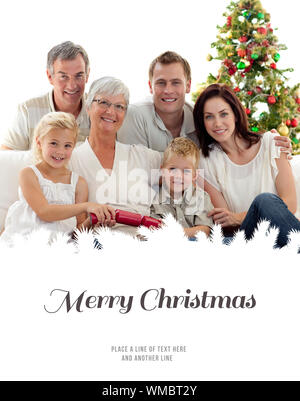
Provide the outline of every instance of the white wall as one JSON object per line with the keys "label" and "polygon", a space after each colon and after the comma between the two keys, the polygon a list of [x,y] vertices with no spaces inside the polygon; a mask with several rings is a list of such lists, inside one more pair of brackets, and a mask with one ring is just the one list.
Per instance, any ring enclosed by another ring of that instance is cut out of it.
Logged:
{"label": "white wall", "polygon": [[[82,45],[88,52],[91,62],[91,73],[89,83],[103,75],[112,75],[121,78],[131,90],[131,101],[136,101],[148,94],[147,79],[148,66],[152,59],[165,50],[174,50],[189,60],[192,68],[194,89],[197,83],[205,80],[210,70],[215,73],[220,65],[216,62],[208,63],[205,56],[213,50],[209,46],[216,38],[217,30],[216,25],[224,23],[223,13],[231,0],[216,0],[207,2],[198,0],[104,0],[52,0],[48,2],[35,0],[12,0],[1,4],[1,19],[0,30],[2,49],[0,68],[1,84],[1,111],[0,136],[9,123],[19,102],[46,92],[49,88],[45,73],[46,56],[49,49],[62,41],[69,40]],[[297,62],[299,47],[297,41],[299,6],[298,0],[286,0],[284,4],[270,0],[261,0],[264,7],[271,15],[272,27],[279,27],[277,34],[280,42],[285,44],[290,48],[281,54],[280,67],[294,67],[294,73],[289,75],[293,84],[299,82],[299,66]]]}

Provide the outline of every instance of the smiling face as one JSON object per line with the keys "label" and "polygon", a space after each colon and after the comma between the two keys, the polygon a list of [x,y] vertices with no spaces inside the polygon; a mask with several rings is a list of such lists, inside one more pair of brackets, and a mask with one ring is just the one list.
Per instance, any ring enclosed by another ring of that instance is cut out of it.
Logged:
{"label": "smiling face", "polygon": [[40,139],[39,137],[36,139],[38,147],[41,151],[43,161],[49,165],[54,168],[58,168],[65,167],[71,156],[73,150],[75,146],[75,135],[73,131],[69,129],[63,129],[55,128],[50,130],[47,134]]}
{"label": "smiling face", "polygon": [[235,130],[235,116],[230,105],[226,102],[220,97],[214,97],[209,99],[205,102],[203,111],[204,117],[204,123],[207,133],[220,144],[228,142],[232,140],[234,136]]}
{"label": "smiling face", "polygon": [[182,64],[177,62],[169,64],[165,64],[157,63],[154,68],[152,82],[149,81],[150,93],[153,94],[153,100],[157,113],[161,116],[174,113],[182,113],[183,108],[185,101],[185,94],[190,92],[191,81],[187,81]]}
{"label": "smiling face", "polygon": [[47,70],[47,74],[49,81],[54,86],[54,101],[56,109],[60,111],[70,112],[81,105],[81,100],[84,93],[86,83],[88,79],[88,73],[85,69],[85,63],[83,58],[79,53],[75,59],[65,60],[56,59],[53,64],[53,73]]}
{"label": "smiling face", "polygon": [[94,131],[98,134],[100,133],[105,134],[116,134],[122,124],[126,114],[126,102],[124,97],[122,94],[113,96],[105,94],[96,94],[94,99],[91,104],[91,105],[87,110],[90,119],[91,125],[91,132]]}
{"label": "smiling face", "polygon": [[185,189],[187,189],[195,180],[196,174],[195,165],[195,161],[193,157],[189,156],[184,157],[176,154],[172,154],[167,160],[162,167],[162,173],[163,181],[166,186],[167,187],[172,198],[176,198],[181,197]]}

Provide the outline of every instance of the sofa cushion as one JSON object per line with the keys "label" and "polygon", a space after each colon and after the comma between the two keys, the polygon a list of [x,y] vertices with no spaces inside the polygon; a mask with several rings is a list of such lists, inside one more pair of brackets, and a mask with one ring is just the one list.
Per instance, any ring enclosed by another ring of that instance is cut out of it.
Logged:
{"label": "sofa cushion", "polygon": [[32,155],[31,151],[12,151],[0,150],[0,186],[1,190],[0,197],[0,232],[3,227],[7,211],[10,205],[14,203],[18,198],[18,178],[20,170],[28,165],[32,164]]}

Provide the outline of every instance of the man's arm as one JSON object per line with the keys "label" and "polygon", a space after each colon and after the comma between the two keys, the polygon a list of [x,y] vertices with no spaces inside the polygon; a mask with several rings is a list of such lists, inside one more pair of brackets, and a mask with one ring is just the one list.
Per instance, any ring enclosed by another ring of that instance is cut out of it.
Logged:
{"label": "man's arm", "polygon": [[129,105],[124,121],[117,134],[117,140],[122,143],[127,144],[141,144],[149,148],[149,144],[147,136],[146,127],[146,123],[141,112],[140,111],[138,106],[133,105]]}
{"label": "man's arm", "polygon": [[13,150],[13,149],[4,145],[0,145],[0,150]]}

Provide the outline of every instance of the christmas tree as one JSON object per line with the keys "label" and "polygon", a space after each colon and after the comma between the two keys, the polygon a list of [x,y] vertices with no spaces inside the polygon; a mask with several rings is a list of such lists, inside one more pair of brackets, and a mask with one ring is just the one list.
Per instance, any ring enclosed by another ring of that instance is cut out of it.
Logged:
{"label": "christmas tree", "polygon": [[263,9],[260,0],[241,0],[237,2],[232,1],[227,8],[228,12],[223,14],[226,19],[224,26],[217,26],[218,30],[217,41],[210,45],[217,50],[217,57],[207,56],[208,61],[215,59],[222,61],[217,77],[210,73],[205,84],[199,84],[196,92],[192,94],[194,102],[208,84],[219,82],[227,84],[232,87],[244,106],[248,116],[250,129],[254,132],[265,132],[275,127],[281,135],[289,136],[292,142],[293,154],[300,154],[299,132],[300,128],[298,124],[300,111],[300,83],[290,88],[287,83],[288,79],[285,75],[286,72],[293,72],[292,68],[282,70],[277,66],[281,56],[280,51],[288,49],[285,45],[279,44],[270,23],[270,15]]}

